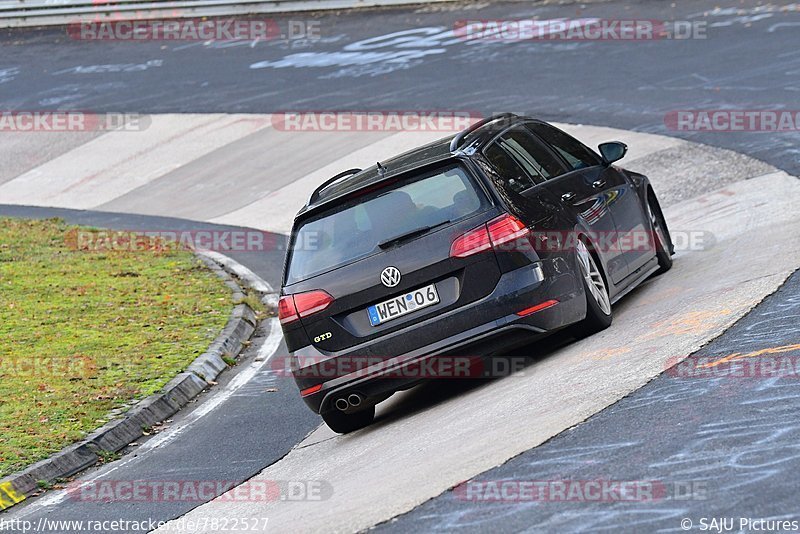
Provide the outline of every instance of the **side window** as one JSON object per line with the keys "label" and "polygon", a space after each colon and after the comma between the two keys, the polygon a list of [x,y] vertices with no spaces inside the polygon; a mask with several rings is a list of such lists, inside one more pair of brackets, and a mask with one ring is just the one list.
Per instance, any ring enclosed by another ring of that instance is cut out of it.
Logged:
{"label": "side window", "polygon": [[601,161],[598,156],[584,145],[564,132],[552,126],[542,123],[529,123],[527,126],[535,133],[552,145],[568,163],[573,170],[599,165]]}
{"label": "side window", "polygon": [[498,141],[501,146],[506,149],[519,164],[523,166],[529,175],[533,177],[536,183],[542,183],[549,178],[563,174],[565,170],[560,162],[536,139],[525,129],[519,128],[504,134]]}
{"label": "side window", "polygon": [[521,166],[511,157],[509,153],[496,142],[495,142],[485,149],[484,154],[501,178],[505,180],[508,185],[514,192],[519,193],[535,185],[531,177],[527,175]]}
{"label": "side window", "polygon": [[513,190],[519,193],[539,184],[552,177],[562,174],[566,171],[561,162],[543,145],[525,129],[518,128],[504,134],[483,152],[489,160],[502,176],[506,177],[509,185]]}

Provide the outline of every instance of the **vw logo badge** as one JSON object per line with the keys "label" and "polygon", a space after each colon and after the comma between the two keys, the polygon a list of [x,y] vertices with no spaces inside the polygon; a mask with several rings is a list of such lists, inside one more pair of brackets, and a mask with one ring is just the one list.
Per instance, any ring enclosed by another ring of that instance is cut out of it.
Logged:
{"label": "vw logo badge", "polygon": [[381,281],[385,286],[390,288],[396,286],[400,283],[401,275],[400,271],[395,267],[391,266],[384,269],[381,273],[380,277]]}

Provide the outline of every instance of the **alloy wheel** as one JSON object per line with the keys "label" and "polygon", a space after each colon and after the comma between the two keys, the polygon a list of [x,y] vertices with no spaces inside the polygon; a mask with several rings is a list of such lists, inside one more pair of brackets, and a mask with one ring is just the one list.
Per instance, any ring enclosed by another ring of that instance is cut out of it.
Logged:
{"label": "alloy wheel", "polygon": [[611,307],[607,289],[601,273],[593,257],[588,250],[586,246],[582,241],[578,241],[577,246],[578,260],[587,286],[592,296],[604,314],[611,315]]}

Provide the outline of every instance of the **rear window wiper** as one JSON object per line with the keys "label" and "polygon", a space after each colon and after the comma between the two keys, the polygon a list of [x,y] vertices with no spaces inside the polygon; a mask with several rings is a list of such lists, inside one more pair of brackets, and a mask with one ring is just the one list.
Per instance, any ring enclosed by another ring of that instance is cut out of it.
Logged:
{"label": "rear window wiper", "polygon": [[394,244],[425,234],[435,228],[442,226],[451,222],[450,220],[446,220],[434,225],[426,226],[415,229],[391,238],[381,241],[378,245],[379,248],[384,249],[388,248]]}

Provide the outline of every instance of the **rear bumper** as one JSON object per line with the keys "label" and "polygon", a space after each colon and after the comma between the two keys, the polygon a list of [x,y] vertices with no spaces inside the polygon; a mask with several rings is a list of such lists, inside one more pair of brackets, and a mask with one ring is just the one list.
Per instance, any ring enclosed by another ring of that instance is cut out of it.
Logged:
{"label": "rear bumper", "polygon": [[[486,376],[484,362],[492,354],[518,346],[579,320],[585,316],[585,300],[580,286],[571,274],[566,273],[546,278],[542,270],[528,267],[503,274],[491,295],[453,312],[459,314],[465,313],[488,318],[486,322],[403,354],[386,358],[359,358],[359,354],[370,352],[364,345],[350,348],[345,352],[334,354],[323,354],[310,345],[297,352],[299,362],[314,362],[295,370],[294,376],[300,390],[321,384],[321,389],[302,398],[314,412],[321,413],[331,410],[336,399],[354,392],[368,399],[380,399],[429,378],[473,378]],[[440,316],[411,326],[393,335],[414,335],[415,329],[435,327],[441,320],[451,324],[455,317]],[[517,312],[551,299],[559,300],[558,304],[523,317],[517,316]],[[349,373],[351,367],[358,368]]]}

